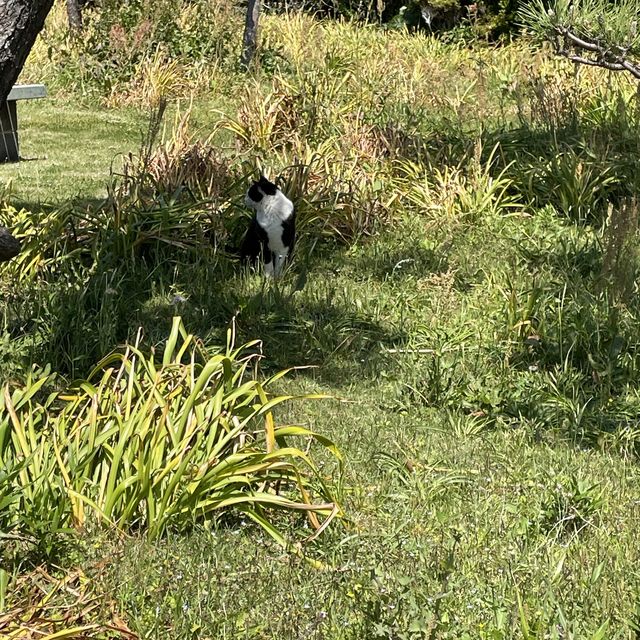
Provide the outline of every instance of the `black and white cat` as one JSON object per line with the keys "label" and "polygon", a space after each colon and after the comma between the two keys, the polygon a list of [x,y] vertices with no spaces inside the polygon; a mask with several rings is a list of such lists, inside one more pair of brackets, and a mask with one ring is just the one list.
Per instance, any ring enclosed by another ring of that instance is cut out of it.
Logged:
{"label": "black and white cat", "polygon": [[242,259],[254,261],[260,256],[264,262],[264,273],[269,276],[276,276],[280,275],[287,257],[291,255],[295,241],[295,213],[293,204],[282,192],[278,187],[262,175],[259,180],[254,182],[248,190],[245,197],[245,205],[255,210],[255,214],[243,240],[240,250]]}

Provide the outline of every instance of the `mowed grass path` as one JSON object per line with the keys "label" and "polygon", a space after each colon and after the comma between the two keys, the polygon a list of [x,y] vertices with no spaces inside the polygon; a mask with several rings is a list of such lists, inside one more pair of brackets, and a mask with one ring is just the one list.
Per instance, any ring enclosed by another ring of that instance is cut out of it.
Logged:
{"label": "mowed grass path", "polygon": [[[504,303],[494,277],[498,256],[509,274],[510,239],[517,234],[561,234],[563,225],[548,219],[544,227],[531,218],[480,220],[471,232],[442,238],[419,219],[406,217],[385,232],[352,247],[309,253],[307,287],[291,296],[284,308],[256,276],[239,279],[235,298],[211,271],[198,282],[180,281],[187,298],[181,311],[189,327],[210,340],[218,338],[235,310],[242,335],[264,339],[265,368],[313,364],[319,368],[299,370],[282,383],[283,391],[325,393],[334,399],[292,404],[278,414],[279,421],[305,424],[337,441],[345,457],[343,474],[329,466],[347,517],[309,547],[309,553],[325,562],[326,570],[315,570],[294,555],[288,555],[247,522],[232,521],[212,530],[172,536],[157,544],[100,533],[89,534],[64,562],[80,565],[104,596],[105,610],[114,602],[131,628],[146,638],[616,638],[633,637],[640,591],[640,472],[634,459],[577,445],[561,430],[561,412],[556,429],[523,420],[507,424],[454,410],[458,383],[493,391],[507,368],[490,325]],[[136,111],[87,108],[50,99],[20,106],[23,156],[38,159],[0,168],[0,182],[13,179],[12,203],[60,204],[103,197],[110,165],[118,154],[136,150],[146,121]],[[166,322],[168,286],[165,282],[139,311],[148,328]],[[462,354],[453,363],[430,350]],[[226,294],[229,312],[215,312]],[[444,385],[437,396],[429,396],[437,384]],[[291,291],[293,275],[282,287]],[[474,373],[456,377],[458,369]]]}
{"label": "mowed grass path", "polygon": [[132,110],[107,110],[81,105],[67,98],[51,96],[38,102],[26,101],[18,103],[20,154],[25,160],[19,163],[1,166],[2,181],[12,180],[14,200],[34,203],[57,204],[77,197],[87,199],[105,197],[110,168],[113,161],[117,163],[118,155],[135,149],[142,136],[143,120]]}
{"label": "mowed grass path", "polygon": [[[51,95],[44,99],[18,102],[18,112],[20,155],[24,160],[18,163],[5,164],[0,167],[0,177],[5,185],[11,182],[13,201],[18,204],[25,203],[54,205],[79,200],[101,199],[106,197],[110,171],[119,172],[122,162],[122,156],[139,150],[148,125],[145,112],[133,107],[105,108],[76,101],[73,97]],[[194,105],[195,121],[203,128],[204,134],[211,121],[210,109],[214,106],[208,102]],[[170,124],[176,110],[170,107],[165,120]]]}

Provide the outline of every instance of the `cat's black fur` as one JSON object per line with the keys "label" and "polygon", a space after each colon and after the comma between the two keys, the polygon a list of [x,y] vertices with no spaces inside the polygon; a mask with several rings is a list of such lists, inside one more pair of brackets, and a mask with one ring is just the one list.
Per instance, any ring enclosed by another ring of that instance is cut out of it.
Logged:
{"label": "cat's black fur", "polygon": [[254,182],[248,190],[245,197],[245,204],[256,211],[245,235],[240,250],[241,258],[246,261],[255,262],[259,257],[263,260],[265,274],[277,276],[281,273],[285,261],[292,253],[295,242],[295,213],[293,205],[277,186],[271,182],[266,177],[262,176],[259,180]]}

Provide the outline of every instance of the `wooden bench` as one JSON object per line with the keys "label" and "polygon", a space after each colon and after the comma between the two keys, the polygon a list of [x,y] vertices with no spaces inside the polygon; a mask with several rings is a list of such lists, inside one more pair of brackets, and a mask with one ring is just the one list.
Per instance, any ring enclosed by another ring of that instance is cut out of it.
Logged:
{"label": "wooden bench", "polygon": [[27,85],[15,85],[10,92],[5,102],[0,104],[0,162],[17,162],[19,158],[18,127],[16,102],[19,100],[42,98],[46,97],[46,90],[44,85],[40,84],[31,84]]}

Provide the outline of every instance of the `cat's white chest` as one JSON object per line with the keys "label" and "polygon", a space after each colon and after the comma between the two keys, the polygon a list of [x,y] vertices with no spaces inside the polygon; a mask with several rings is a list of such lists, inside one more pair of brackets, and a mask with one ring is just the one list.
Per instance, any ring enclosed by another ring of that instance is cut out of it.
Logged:
{"label": "cat's white chest", "polygon": [[293,211],[293,204],[283,194],[279,193],[279,197],[265,198],[266,202],[260,203],[262,206],[257,207],[256,215],[257,221],[260,226],[266,233],[268,237],[268,243],[271,250],[278,255],[286,256],[288,253],[288,249],[283,242],[283,228],[282,223],[292,215]]}
{"label": "cat's white chest", "polygon": [[264,212],[258,211],[257,216],[257,221],[260,226],[267,234],[269,247],[277,254],[284,253],[285,249],[282,239],[282,221],[279,216],[269,212]]}

